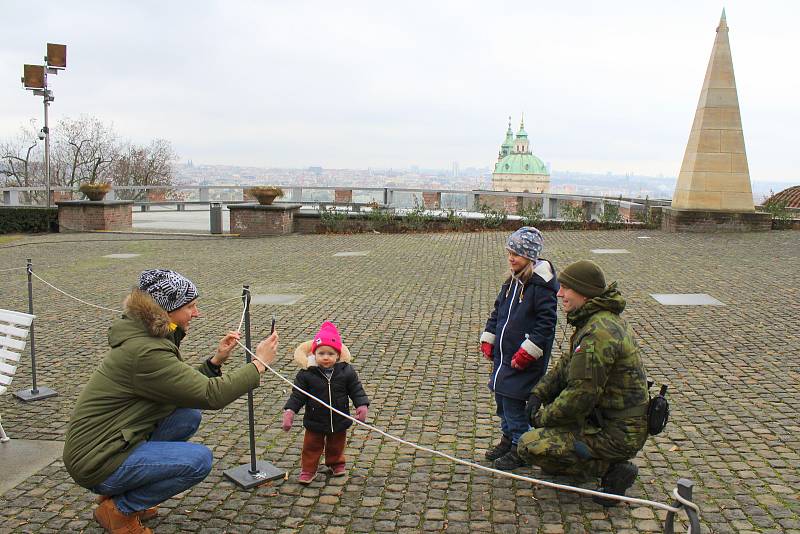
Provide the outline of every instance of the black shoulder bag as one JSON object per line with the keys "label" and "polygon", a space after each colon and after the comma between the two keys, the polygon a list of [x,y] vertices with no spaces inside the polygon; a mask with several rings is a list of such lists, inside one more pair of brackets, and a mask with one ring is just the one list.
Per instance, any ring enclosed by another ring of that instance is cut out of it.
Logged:
{"label": "black shoulder bag", "polygon": [[652,435],[656,435],[662,432],[667,425],[670,411],[669,404],[666,398],[667,387],[666,383],[661,385],[660,392],[649,400],[647,415],[648,434]]}

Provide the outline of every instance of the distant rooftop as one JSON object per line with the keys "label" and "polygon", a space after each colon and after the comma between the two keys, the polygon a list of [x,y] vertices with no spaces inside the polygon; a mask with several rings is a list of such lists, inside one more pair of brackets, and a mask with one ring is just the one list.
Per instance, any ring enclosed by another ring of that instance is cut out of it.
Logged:
{"label": "distant rooftop", "polygon": [[775,194],[771,199],[777,202],[787,201],[787,207],[800,209],[800,185],[787,188]]}

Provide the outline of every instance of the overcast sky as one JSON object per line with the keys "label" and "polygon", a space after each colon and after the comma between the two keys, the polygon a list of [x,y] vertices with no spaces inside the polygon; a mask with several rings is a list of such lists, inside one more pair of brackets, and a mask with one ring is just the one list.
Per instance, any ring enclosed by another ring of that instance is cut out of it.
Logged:
{"label": "overcast sky", "polygon": [[[180,158],[198,163],[291,167],[318,165],[331,168],[406,167],[412,165],[440,168],[493,165],[510,114],[516,130],[522,111],[534,152],[556,170],[678,175],[723,4],[705,0],[661,2],[623,1],[356,1],[75,1],[3,1],[0,65],[0,138],[13,135],[34,116],[42,124],[42,101],[23,89],[19,81],[24,63],[41,63],[46,41],[68,45],[68,69],[49,80],[56,97],[50,119],[90,114],[112,123],[120,135],[143,143],[160,136],[171,141]],[[800,2],[735,0],[725,3],[749,163],[752,179],[800,183],[800,71],[798,67]]]}

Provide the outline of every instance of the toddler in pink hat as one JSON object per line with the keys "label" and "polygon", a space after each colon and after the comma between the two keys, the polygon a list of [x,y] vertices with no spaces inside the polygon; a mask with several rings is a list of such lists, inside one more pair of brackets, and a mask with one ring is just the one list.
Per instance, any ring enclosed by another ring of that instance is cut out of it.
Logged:
{"label": "toddler in pink hat", "polygon": [[[362,422],[366,421],[369,400],[355,370],[351,364],[351,353],[343,343],[337,327],[331,322],[325,321],[311,341],[304,342],[296,348],[294,357],[301,369],[296,376],[295,385],[340,411],[349,415],[350,399],[356,408],[355,418]],[[352,424],[351,420],[340,415],[324,405],[293,388],[289,400],[285,403],[282,428],[285,432],[290,430],[296,413],[305,406],[303,421],[305,432],[301,458],[301,472],[297,481],[303,484],[310,484],[316,476],[320,459],[324,451],[326,466],[330,468],[333,476],[344,476],[346,472],[345,454],[346,431]]]}

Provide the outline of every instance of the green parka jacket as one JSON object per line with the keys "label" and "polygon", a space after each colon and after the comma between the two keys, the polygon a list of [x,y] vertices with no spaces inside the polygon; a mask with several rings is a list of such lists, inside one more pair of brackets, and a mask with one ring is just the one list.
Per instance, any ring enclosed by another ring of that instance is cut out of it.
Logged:
{"label": "green parka jacket", "polygon": [[93,487],[107,479],[139,444],[147,440],[159,421],[179,407],[203,409],[220,409],[260,384],[260,375],[255,365],[249,364],[223,376],[206,362],[195,368],[182,361],[178,346],[184,333],[170,325],[169,315],[148,294],[137,289],[127,298],[123,317],[114,321],[108,334],[110,349],[79,395],[69,422],[63,454],[66,469],[77,483],[87,488]]}
{"label": "green parka jacket", "polygon": [[568,427],[581,432],[596,433],[601,428],[612,432],[618,445],[634,452],[641,448],[647,435],[646,424],[646,408],[649,400],[646,373],[637,344],[627,323],[620,315],[624,309],[626,302],[613,282],[601,296],[590,299],[580,308],[568,314],[567,319],[576,329],[571,338],[569,353],[562,356],[554,367],[531,391],[544,403],[536,416],[536,422],[545,427]]}

